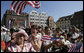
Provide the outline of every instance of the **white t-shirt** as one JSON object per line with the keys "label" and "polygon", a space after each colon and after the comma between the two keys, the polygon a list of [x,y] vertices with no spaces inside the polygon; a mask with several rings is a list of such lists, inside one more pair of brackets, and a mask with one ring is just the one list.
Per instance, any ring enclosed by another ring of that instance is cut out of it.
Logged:
{"label": "white t-shirt", "polygon": [[74,39],[79,37],[79,34],[77,33],[73,34],[72,35],[73,40]]}
{"label": "white t-shirt", "polygon": [[[40,45],[41,43],[37,41],[41,40],[41,36],[37,34],[37,36],[35,36],[35,40],[30,42],[33,44],[31,45],[34,45],[34,41],[39,43]],[[30,36],[29,39],[31,36],[30,34]],[[38,52],[39,52],[39,51],[38,50]]]}
{"label": "white t-shirt", "polygon": [[36,37],[37,37],[41,38],[42,36],[41,32],[40,34],[39,32]]}
{"label": "white t-shirt", "polygon": [[66,46],[67,44],[68,48],[71,47],[72,42],[71,44],[70,41],[66,40],[66,42],[64,38],[62,41]]}
{"label": "white t-shirt", "polygon": [[[44,41],[43,42],[44,47],[45,46],[50,44],[51,43],[53,42],[50,40],[46,40]],[[49,53],[52,49],[52,48],[51,46],[48,50]],[[47,36],[49,35],[45,35],[43,36]]]}

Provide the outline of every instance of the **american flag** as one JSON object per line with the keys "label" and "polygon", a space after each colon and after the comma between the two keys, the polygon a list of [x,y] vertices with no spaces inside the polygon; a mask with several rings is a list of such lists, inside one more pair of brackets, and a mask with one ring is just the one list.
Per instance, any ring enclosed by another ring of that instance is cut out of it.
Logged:
{"label": "american flag", "polygon": [[40,8],[40,2],[38,1],[26,1],[28,4],[34,8],[38,8],[36,9]]}
{"label": "american flag", "polygon": [[31,6],[34,8],[38,8],[36,9],[40,8],[40,2],[38,1],[13,1],[11,4],[11,9],[18,15],[20,15],[23,10],[24,10],[25,6],[29,4]]}
{"label": "american flag", "polygon": [[73,45],[69,48],[68,52],[83,52],[83,44],[79,43],[75,44],[71,44]]}
{"label": "american flag", "polygon": [[46,35],[42,36],[42,39],[40,40],[44,41],[48,40],[52,41],[55,40],[59,41],[63,39],[64,38],[56,38]]}

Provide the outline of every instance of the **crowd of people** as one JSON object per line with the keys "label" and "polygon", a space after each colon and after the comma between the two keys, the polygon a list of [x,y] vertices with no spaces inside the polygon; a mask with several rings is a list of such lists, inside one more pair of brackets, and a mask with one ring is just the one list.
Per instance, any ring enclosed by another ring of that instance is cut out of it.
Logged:
{"label": "crowd of people", "polygon": [[[41,27],[36,25],[32,25],[31,28],[27,28],[23,29],[19,28],[17,29],[11,28],[11,29],[6,31],[3,29],[1,29],[1,52],[83,52],[83,31],[81,28],[81,30],[74,26],[70,27],[69,30],[63,30],[59,28],[53,29],[52,29],[49,27],[48,26],[44,28]],[[51,39],[52,38],[54,39]],[[60,39],[61,38],[63,39]]]}

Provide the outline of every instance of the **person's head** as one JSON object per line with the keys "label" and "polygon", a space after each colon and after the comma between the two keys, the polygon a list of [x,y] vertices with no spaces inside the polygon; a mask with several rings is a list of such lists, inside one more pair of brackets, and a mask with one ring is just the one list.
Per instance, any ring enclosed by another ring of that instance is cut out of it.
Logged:
{"label": "person's head", "polygon": [[11,35],[16,31],[14,30],[16,29],[12,28],[10,30]]}
{"label": "person's head", "polygon": [[25,37],[26,36],[22,33],[17,33],[16,36],[16,43],[19,44],[20,44],[24,43]]}
{"label": "person's head", "polygon": [[11,41],[12,43],[16,43],[16,36],[17,32],[14,32],[11,37]]}
{"label": "person's head", "polygon": [[60,35],[60,28],[56,28],[54,31],[54,33],[55,37],[59,37]]}
{"label": "person's head", "polygon": [[7,34],[10,34],[10,30],[7,30]]}
{"label": "person's head", "polygon": [[64,36],[65,40],[67,40],[67,35],[64,31],[62,35]]}
{"label": "person's head", "polygon": [[41,34],[42,29],[39,25],[38,29],[38,33],[39,31]]}
{"label": "person's head", "polygon": [[32,25],[31,28],[31,34],[35,34],[39,31],[36,29],[38,29],[37,25]]}
{"label": "person's head", "polygon": [[50,35],[50,30],[51,32],[50,28],[51,27],[45,27],[45,34]]}
{"label": "person's head", "polygon": [[78,33],[79,31],[79,29],[75,27],[73,27],[73,31],[74,33]]}
{"label": "person's head", "polygon": [[21,29],[17,32],[25,35],[25,41],[29,39],[27,38],[29,37],[25,30]]}
{"label": "person's head", "polygon": [[57,33],[59,33],[61,31],[60,28],[56,28],[55,31]]}
{"label": "person's head", "polygon": [[26,31],[27,34],[29,32],[29,28],[27,28],[23,29]]}

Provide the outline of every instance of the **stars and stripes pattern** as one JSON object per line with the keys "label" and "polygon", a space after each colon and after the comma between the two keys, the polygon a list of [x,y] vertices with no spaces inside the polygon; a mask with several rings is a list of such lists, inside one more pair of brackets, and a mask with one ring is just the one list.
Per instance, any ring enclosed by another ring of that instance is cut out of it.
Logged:
{"label": "stars and stripes pattern", "polygon": [[63,39],[64,38],[56,38],[46,35],[42,36],[42,39],[40,40],[45,41],[50,40],[51,41],[55,40],[59,41]]}
{"label": "stars and stripes pattern", "polygon": [[80,46],[76,44],[71,44],[73,45],[69,48],[68,52],[83,52],[83,43],[81,47],[81,44]]}
{"label": "stars and stripes pattern", "polygon": [[80,52],[83,52],[83,44],[80,49]]}
{"label": "stars and stripes pattern", "polygon": [[38,8],[36,9],[40,8],[40,2],[38,1],[26,1],[28,4],[34,8]]}
{"label": "stars and stripes pattern", "polygon": [[51,36],[44,35],[44,37],[43,35],[41,40],[43,41],[50,40],[51,40]]}
{"label": "stars and stripes pattern", "polygon": [[40,2],[38,1],[13,1],[11,4],[11,9],[18,15],[20,15],[23,10],[24,10],[26,5],[28,5],[28,4],[34,8],[38,9],[39,7],[40,9]]}

